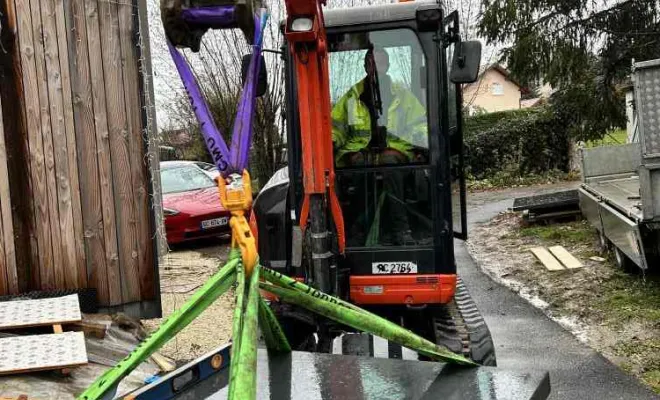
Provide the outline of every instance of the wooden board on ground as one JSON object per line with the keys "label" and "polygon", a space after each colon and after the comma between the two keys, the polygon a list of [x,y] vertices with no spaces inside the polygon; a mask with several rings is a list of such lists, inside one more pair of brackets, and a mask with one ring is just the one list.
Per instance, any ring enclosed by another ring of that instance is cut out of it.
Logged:
{"label": "wooden board on ground", "polygon": [[548,249],[566,268],[571,269],[576,269],[580,268],[584,265],[562,246],[553,246]]}
{"label": "wooden board on ground", "polygon": [[74,294],[66,296],[42,299],[0,302],[0,329],[40,326],[77,322],[82,320],[78,299],[78,295]]}
{"label": "wooden board on ground", "polygon": [[531,248],[531,251],[544,266],[547,270],[552,271],[564,270],[564,268],[561,264],[546,248],[542,247]]}
{"label": "wooden board on ground", "polygon": [[0,339],[0,375],[55,369],[59,369],[83,365],[88,363],[83,332],[65,332],[42,335],[18,336]]}

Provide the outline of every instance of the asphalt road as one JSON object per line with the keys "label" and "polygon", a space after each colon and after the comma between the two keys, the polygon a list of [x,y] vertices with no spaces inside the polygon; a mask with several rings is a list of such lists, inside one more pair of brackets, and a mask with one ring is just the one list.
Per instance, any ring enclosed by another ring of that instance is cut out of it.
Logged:
{"label": "asphalt road", "polygon": [[[459,272],[490,328],[496,348],[498,366],[509,369],[538,370],[549,370],[552,389],[551,399],[660,399],[638,381],[618,368],[598,353],[580,342],[570,333],[509,289],[493,281],[481,271],[469,254],[464,243],[458,240],[455,247]],[[468,203],[468,227],[489,220],[512,205],[514,196],[538,193],[538,189],[524,189],[516,191],[475,195]]]}

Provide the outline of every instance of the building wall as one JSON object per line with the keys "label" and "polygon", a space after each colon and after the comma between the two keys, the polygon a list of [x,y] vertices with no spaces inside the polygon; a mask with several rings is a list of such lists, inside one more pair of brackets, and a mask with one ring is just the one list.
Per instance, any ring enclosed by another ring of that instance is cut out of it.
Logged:
{"label": "building wall", "polygon": [[[97,290],[99,305],[107,309],[118,309],[143,316],[158,315],[160,311],[155,234],[158,223],[154,216],[152,164],[158,162],[158,155],[147,150],[155,128],[153,121],[152,91],[149,74],[145,0],[114,2],[103,0],[13,0],[1,2],[2,46],[8,52],[0,57],[0,137],[0,180],[8,179],[8,186],[0,185],[0,246],[6,251],[0,251],[0,296],[30,291],[51,291],[93,288]],[[13,241],[6,240],[11,228]]]}
{"label": "building wall", "polygon": [[516,109],[520,109],[520,102],[521,92],[519,86],[507,79],[504,75],[493,69],[488,69],[481,77],[481,79],[465,88],[463,94],[464,103],[474,108],[478,107],[490,112],[502,111]]}

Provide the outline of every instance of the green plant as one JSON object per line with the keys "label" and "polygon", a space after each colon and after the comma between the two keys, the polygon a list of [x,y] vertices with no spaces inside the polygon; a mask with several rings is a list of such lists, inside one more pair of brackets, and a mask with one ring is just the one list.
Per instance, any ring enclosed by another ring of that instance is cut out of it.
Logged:
{"label": "green plant", "polygon": [[515,180],[530,175],[546,173],[553,170],[568,171],[569,137],[565,126],[552,108],[546,106],[537,108],[508,111],[479,115],[466,118],[465,125],[466,170],[476,179]]}

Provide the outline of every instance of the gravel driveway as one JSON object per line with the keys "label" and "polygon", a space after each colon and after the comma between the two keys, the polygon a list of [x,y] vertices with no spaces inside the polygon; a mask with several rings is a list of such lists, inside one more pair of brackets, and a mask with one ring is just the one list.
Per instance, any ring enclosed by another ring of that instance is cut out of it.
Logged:
{"label": "gravel driveway", "polygon": [[[160,266],[161,297],[164,317],[169,316],[173,311],[182,306],[189,297],[212,275],[225,263],[229,250],[229,239],[210,239],[178,247],[167,255]],[[160,350],[161,353],[175,360],[180,364],[193,359],[229,341],[231,334],[234,293],[230,291],[222,296],[189,325],[179,333]],[[155,330],[163,319],[143,320],[145,327],[149,330]]]}

